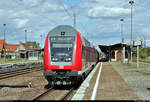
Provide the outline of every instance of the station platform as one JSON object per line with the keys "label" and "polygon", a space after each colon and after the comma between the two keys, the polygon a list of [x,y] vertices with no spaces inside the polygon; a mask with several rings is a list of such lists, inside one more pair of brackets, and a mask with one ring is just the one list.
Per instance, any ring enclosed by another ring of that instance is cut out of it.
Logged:
{"label": "station platform", "polygon": [[[139,100],[139,99],[136,94],[131,88],[124,80],[120,75],[119,73],[115,71],[115,70],[109,62],[106,62],[102,63],[98,63],[94,70],[91,73],[93,72],[93,75],[91,75],[91,80],[89,75],[82,84],[80,88],[73,97],[72,100]],[[94,71],[95,69],[95,73]],[[99,80],[98,78],[99,76]],[[88,82],[89,80],[89,84]],[[97,87],[96,85],[97,83]]]}

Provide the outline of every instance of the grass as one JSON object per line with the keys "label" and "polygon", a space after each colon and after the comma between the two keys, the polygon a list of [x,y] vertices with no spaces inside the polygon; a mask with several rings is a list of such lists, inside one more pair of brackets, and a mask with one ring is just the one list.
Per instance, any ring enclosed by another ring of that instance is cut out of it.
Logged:
{"label": "grass", "polygon": [[[141,62],[150,63],[150,59],[146,58],[145,59],[143,58],[139,58],[140,63]],[[135,61],[136,63],[137,59],[136,57],[135,57],[133,57],[133,61]]]}
{"label": "grass", "polygon": [[115,67],[120,68],[120,67],[124,69],[136,69],[141,72],[150,72],[150,65],[148,65],[141,63],[139,64],[139,68],[137,68],[137,63],[135,62],[131,64],[124,64],[120,62],[112,62],[112,65]]}

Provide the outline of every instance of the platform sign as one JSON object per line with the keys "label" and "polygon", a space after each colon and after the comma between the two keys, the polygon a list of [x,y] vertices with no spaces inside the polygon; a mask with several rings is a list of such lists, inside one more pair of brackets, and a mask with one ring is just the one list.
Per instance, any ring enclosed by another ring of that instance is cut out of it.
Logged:
{"label": "platform sign", "polygon": [[136,38],[134,38],[133,41],[133,47],[136,41]]}
{"label": "platform sign", "polygon": [[141,38],[139,39],[141,43],[141,47],[143,44],[143,39]]}

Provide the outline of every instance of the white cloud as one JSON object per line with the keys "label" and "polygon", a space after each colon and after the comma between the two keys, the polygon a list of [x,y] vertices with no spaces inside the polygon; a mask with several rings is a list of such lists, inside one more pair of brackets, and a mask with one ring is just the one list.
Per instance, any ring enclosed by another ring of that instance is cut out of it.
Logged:
{"label": "white cloud", "polygon": [[140,29],[140,34],[145,36],[150,37],[150,26],[145,26]]}
{"label": "white cloud", "polygon": [[120,25],[116,23],[117,24],[110,24],[100,25],[99,28],[99,32],[105,32],[109,33],[112,32],[116,32],[120,31]]}
{"label": "white cloud", "polygon": [[33,14],[28,10],[22,10],[18,11],[12,10],[11,10],[10,14],[11,13],[9,18],[13,19],[14,18],[28,18],[32,17]]}
{"label": "white cloud", "polygon": [[16,22],[16,28],[21,28],[25,26],[28,22],[30,20],[26,19],[17,19],[13,20]]}
{"label": "white cloud", "polygon": [[102,6],[98,6],[100,7],[94,7],[88,11],[88,16],[92,18],[107,18],[105,19],[110,18],[117,18],[121,16],[126,15],[130,13],[130,9],[122,8],[116,8],[118,7],[114,8],[110,8]]}
{"label": "white cloud", "polygon": [[25,6],[26,7],[30,7],[28,8],[34,7],[40,5],[41,1],[42,0],[24,0],[20,2],[22,3],[21,4]]}
{"label": "white cloud", "polygon": [[57,4],[49,3],[45,2],[45,4],[43,5],[45,9],[46,10],[50,11],[54,11],[63,10],[62,6],[61,6]]}

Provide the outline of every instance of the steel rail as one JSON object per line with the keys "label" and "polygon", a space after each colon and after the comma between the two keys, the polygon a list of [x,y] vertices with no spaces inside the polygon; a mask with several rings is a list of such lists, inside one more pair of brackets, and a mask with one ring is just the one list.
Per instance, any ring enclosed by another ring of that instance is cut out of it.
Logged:
{"label": "steel rail", "polygon": [[74,88],[71,88],[68,93],[65,94],[64,97],[61,98],[61,100],[67,100],[70,96],[71,94],[74,90]]}
{"label": "steel rail", "polygon": [[35,69],[30,69],[22,71],[20,71],[12,72],[8,74],[9,73],[1,75],[0,74],[0,79],[3,79],[15,76],[29,73],[37,71],[41,71],[43,69],[41,68],[37,69],[33,68]]}
{"label": "steel rail", "polygon": [[39,68],[43,66],[35,66],[37,67],[27,68],[21,69],[12,71],[0,73],[0,76],[7,75],[18,72],[21,72],[29,70],[35,70],[33,69],[37,70],[35,69]]}
{"label": "steel rail", "polygon": [[50,88],[46,90],[46,91],[39,95],[33,98],[32,101],[40,100],[40,98],[44,97],[46,95],[50,92],[54,91],[53,87]]}

